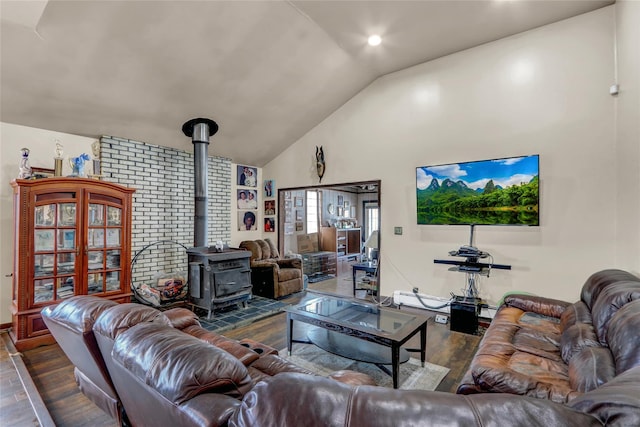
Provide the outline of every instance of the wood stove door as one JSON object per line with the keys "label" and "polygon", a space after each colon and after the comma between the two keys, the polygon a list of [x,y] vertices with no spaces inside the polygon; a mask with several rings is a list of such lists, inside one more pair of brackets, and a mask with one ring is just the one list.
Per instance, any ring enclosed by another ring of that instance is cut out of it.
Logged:
{"label": "wood stove door", "polygon": [[231,270],[213,272],[214,294],[214,298],[219,298],[243,291],[251,286],[250,270],[241,269],[237,269]]}

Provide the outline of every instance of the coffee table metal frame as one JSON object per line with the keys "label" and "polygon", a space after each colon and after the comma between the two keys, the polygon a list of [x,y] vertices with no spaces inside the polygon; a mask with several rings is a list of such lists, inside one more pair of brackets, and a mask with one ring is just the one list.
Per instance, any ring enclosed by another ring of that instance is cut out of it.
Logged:
{"label": "coffee table metal frame", "polygon": [[[359,339],[382,345],[391,348],[391,358],[393,387],[398,388],[398,377],[401,346],[420,331],[420,349],[404,349],[413,352],[420,352],[421,365],[424,367],[426,352],[427,328],[428,317],[415,314],[402,313],[396,310],[365,303],[360,300],[350,298],[327,295],[284,309],[287,313],[286,331],[287,335],[287,351],[290,356],[293,342],[308,343],[312,342],[293,339],[293,320],[309,324],[325,329]],[[393,312],[394,316],[402,315],[407,316],[407,322],[398,330],[394,332],[383,331],[375,328],[302,310],[300,308],[327,298],[331,299],[351,301],[355,304],[369,308],[379,310],[379,314],[385,311]],[[376,364],[386,372],[389,373],[382,365]]]}

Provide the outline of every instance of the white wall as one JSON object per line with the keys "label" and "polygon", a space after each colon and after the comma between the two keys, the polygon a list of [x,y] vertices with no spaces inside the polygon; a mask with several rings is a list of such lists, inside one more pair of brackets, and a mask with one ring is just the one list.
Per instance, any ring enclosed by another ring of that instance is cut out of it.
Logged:
{"label": "white wall", "polygon": [[[567,300],[576,300],[585,278],[596,270],[614,266],[637,270],[637,264],[616,263],[616,184],[625,178],[612,173],[618,160],[614,135],[614,109],[616,100],[607,92],[614,79],[614,10],[613,6],[428,62],[378,79],[262,169],[265,176],[275,179],[283,187],[314,184],[313,156],[316,145],[323,145],[327,165],[323,184],[381,179],[381,290],[384,295],[416,286],[424,293],[443,297],[464,287],[464,274],[447,271],[446,266],[433,264],[434,259],[448,258],[447,252],[469,241],[469,228],[462,226],[416,226],[415,168],[419,166],[531,154],[540,154],[541,227],[477,227],[476,245],[494,255],[496,263],[513,265],[512,271],[493,271],[491,277],[482,281],[479,294],[494,304],[507,291],[520,290]],[[393,235],[393,226],[403,226],[403,236]],[[638,250],[630,255],[638,259]]]}
{"label": "white wall", "polygon": [[640,53],[640,1],[618,1],[616,5],[617,81],[620,85],[620,92],[616,100],[617,176],[618,181],[617,202],[617,232],[616,239],[618,243],[617,264],[627,266],[636,272],[640,271]]}
{"label": "white wall", "polygon": [[30,149],[29,161],[31,166],[54,169],[55,139],[59,140],[64,147],[63,175],[69,175],[71,171],[66,158],[75,157],[83,153],[92,154],[91,146],[96,139],[0,122],[0,180],[1,184],[0,197],[0,324],[11,323],[11,314],[9,308],[11,304],[12,281],[11,277],[5,277],[12,273],[13,252],[13,216],[12,211],[13,203],[12,198],[13,190],[9,182],[17,177],[21,156],[20,149],[25,147]]}

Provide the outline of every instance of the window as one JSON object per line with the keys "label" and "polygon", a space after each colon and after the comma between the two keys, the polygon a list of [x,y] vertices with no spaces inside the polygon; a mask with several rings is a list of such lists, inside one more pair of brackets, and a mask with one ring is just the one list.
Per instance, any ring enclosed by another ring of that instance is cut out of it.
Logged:
{"label": "window", "polygon": [[307,233],[314,233],[318,232],[318,192],[314,190],[306,191],[306,225]]}
{"label": "window", "polygon": [[370,236],[372,232],[379,229],[379,206],[377,201],[363,201],[364,209],[364,236],[362,237],[364,241]]}

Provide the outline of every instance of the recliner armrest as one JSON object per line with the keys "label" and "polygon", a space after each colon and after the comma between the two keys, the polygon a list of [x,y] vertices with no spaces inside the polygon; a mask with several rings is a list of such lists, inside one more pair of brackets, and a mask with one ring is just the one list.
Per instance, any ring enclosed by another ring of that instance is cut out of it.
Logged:
{"label": "recliner armrest", "polygon": [[564,311],[571,303],[564,301],[537,296],[521,294],[512,294],[505,297],[504,302],[505,306],[518,308],[524,311],[536,313],[551,317],[560,318]]}
{"label": "recliner armrest", "polygon": [[300,259],[296,258],[287,258],[283,259],[279,259],[276,261],[278,265],[282,268],[293,268],[302,269],[302,262]]}
{"label": "recliner armrest", "polygon": [[266,268],[264,269],[273,268],[277,268],[278,264],[272,260],[260,260],[258,261],[253,261],[250,263],[250,267],[253,268]]}

